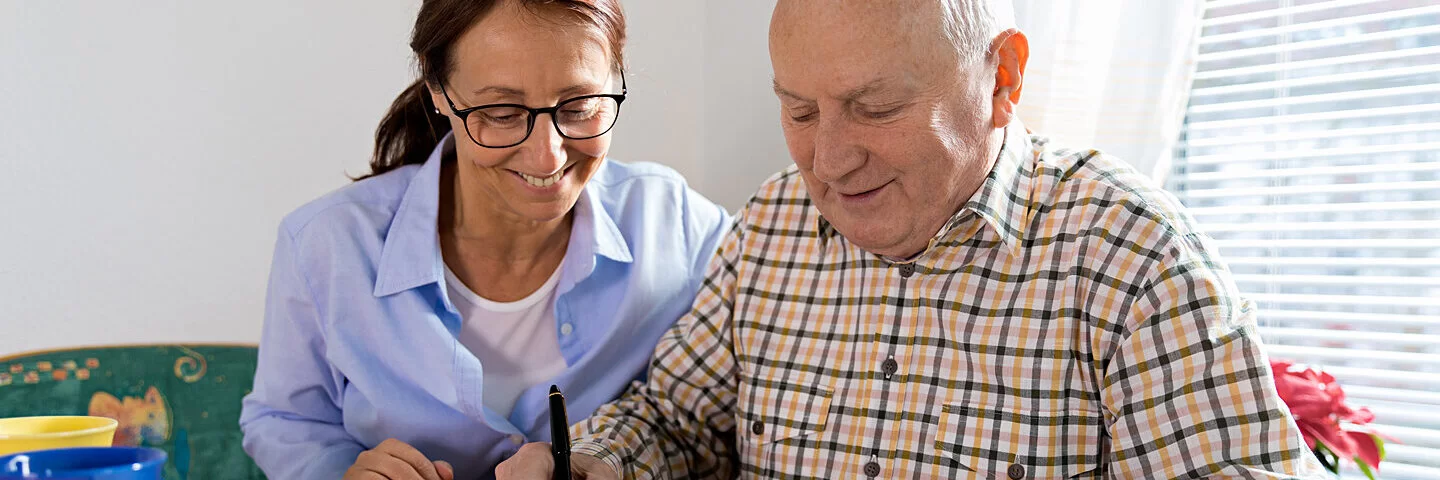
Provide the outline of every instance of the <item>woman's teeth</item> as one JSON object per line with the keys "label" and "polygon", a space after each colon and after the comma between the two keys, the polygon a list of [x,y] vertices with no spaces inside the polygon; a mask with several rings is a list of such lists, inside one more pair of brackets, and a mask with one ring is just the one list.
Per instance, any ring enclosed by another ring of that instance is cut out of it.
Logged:
{"label": "woman's teeth", "polygon": [[524,173],[516,172],[529,184],[539,187],[548,187],[561,179],[566,171],[563,170],[551,176],[547,177],[540,177],[532,176]]}

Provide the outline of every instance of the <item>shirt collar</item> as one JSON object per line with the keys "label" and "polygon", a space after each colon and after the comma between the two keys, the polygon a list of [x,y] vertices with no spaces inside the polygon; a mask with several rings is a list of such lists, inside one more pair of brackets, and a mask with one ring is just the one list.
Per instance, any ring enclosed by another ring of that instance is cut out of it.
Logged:
{"label": "shirt collar", "polygon": [[1015,120],[1006,128],[1006,138],[995,164],[980,188],[940,233],[944,234],[962,222],[963,214],[968,211],[977,214],[993,229],[1003,244],[1014,254],[1020,250],[1024,230],[1029,222],[1030,208],[1033,202],[1031,185],[1034,177],[1034,157],[1032,144],[1024,126]]}
{"label": "shirt collar", "polygon": [[443,262],[440,256],[438,231],[439,187],[444,152],[448,149],[453,149],[452,137],[448,134],[438,144],[416,174],[410,180],[388,231],[382,250],[374,293],[376,297],[386,296],[423,285],[438,282],[443,275]]}
{"label": "shirt collar", "polygon": [[[1022,232],[1028,221],[1031,190],[1029,185],[1034,176],[1033,147],[1024,126],[1017,120],[1006,128],[1005,138],[995,164],[982,185],[967,203],[949,219],[931,240],[929,246],[914,258],[920,257],[954,229],[964,223],[972,212],[984,220],[995,232],[1009,251],[1016,254],[1021,246]],[[821,215],[817,215],[819,237],[825,239],[840,233]]]}
{"label": "shirt collar", "polygon": [[[444,266],[439,247],[438,226],[440,175],[445,152],[453,150],[453,136],[448,134],[436,147],[409,183],[386,236],[381,255],[373,294],[379,297],[442,281]],[[569,247],[561,280],[562,292],[593,272],[597,255],[623,264],[634,261],[628,245],[614,220],[605,210],[594,189],[586,185],[573,211],[574,217]],[[592,181],[600,179],[606,169],[604,165]]]}
{"label": "shirt collar", "polygon": [[569,291],[580,281],[588,277],[594,271],[598,258],[602,257],[618,263],[632,263],[633,258],[630,248],[618,226],[606,210],[596,188],[592,188],[604,174],[605,165],[590,181],[582,191],[572,211],[574,216],[572,224],[571,237],[557,292],[563,294]]}

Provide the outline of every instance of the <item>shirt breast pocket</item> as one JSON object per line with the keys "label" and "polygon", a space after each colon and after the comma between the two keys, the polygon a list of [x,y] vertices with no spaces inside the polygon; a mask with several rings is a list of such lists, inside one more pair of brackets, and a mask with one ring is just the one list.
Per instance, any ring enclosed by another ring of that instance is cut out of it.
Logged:
{"label": "shirt breast pocket", "polygon": [[1099,412],[1082,410],[1022,412],[1007,409],[944,404],[934,444],[941,456],[948,458],[980,478],[1027,479],[1099,478],[1099,447],[1103,418]]}
{"label": "shirt breast pocket", "polygon": [[818,442],[818,437],[828,426],[833,392],[819,388],[773,381],[754,381],[741,391],[740,401],[742,408],[740,415],[741,455],[770,472],[793,471],[798,474],[806,468],[801,459],[812,457],[800,454],[805,450],[813,448]]}

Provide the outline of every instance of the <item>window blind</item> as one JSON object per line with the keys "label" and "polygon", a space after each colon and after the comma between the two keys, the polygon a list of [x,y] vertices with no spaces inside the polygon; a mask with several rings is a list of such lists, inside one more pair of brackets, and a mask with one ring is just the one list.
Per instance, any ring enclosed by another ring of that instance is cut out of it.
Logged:
{"label": "window blind", "polygon": [[1440,3],[1433,0],[1211,0],[1206,3],[1191,99],[1168,188],[1180,197],[1208,233],[1214,237],[1242,292],[1258,303],[1260,328],[1269,355],[1319,366],[1338,377],[1351,403],[1371,407],[1377,428],[1400,441],[1389,443],[1379,476],[1389,479],[1440,479]]}

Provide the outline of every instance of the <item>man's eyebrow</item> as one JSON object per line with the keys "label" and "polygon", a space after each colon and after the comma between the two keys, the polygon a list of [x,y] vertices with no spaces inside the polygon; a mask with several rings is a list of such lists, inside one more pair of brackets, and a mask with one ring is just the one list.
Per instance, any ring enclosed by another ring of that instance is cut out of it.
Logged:
{"label": "man's eyebrow", "polygon": [[[865,96],[876,92],[886,87],[887,79],[883,78],[879,78],[845,92],[840,98],[846,102],[852,102]],[[772,80],[772,87],[776,95],[802,101],[813,101],[788,90],[779,85],[778,81]]]}
{"label": "man's eyebrow", "polygon": [[870,81],[862,85],[852,89],[843,94],[841,98],[847,102],[852,102],[856,100],[880,90],[886,87],[887,79],[883,78],[879,78]]}
{"label": "man's eyebrow", "polygon": [[779,85],[778,81],[772,78],[772,88],[777,96],[786,97],[794,100],[807,101],[813,101],[789,91]]}

